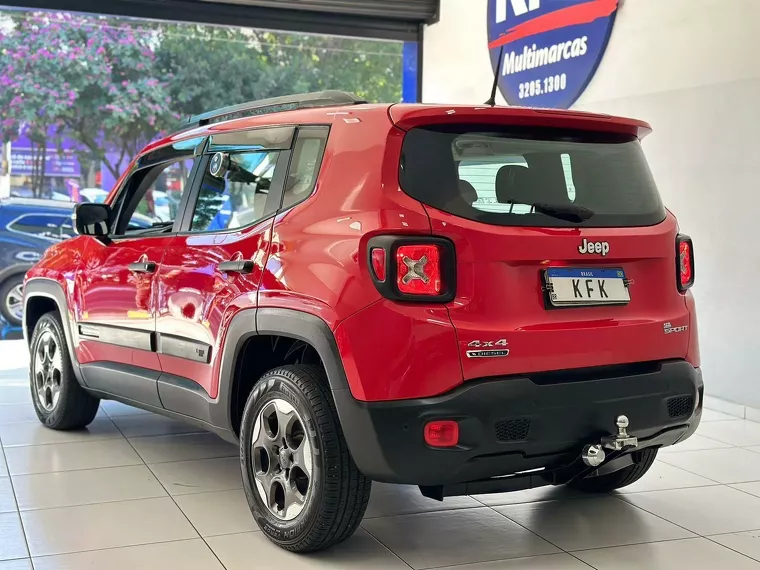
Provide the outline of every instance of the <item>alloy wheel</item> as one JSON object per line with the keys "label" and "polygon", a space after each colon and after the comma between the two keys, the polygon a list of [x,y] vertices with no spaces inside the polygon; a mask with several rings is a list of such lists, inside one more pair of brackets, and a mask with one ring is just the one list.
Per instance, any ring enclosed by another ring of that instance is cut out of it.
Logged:
{"label": "alloy wheel", "polygon": [[8,314],[12,315],[19,321],[21,321],[23,317],[23,284],[18,284],[9,290],[4,301]]}
{"label": "alloy wheel", "polygon": [[33,375],[34,386],[40,406],[47,412],[53,412],[60,398],[62,373],[62,359],[59,345],[53,332],[45,329],[40,335],[35,349]]}
{"label": "alloy wheel", "polygon": [[310,492],[313,469],[312,449],[303,419],[291,404],[282,399],[275,399],[268,402],[259,413],[254,426],[252,438],[252,452],[255,483],[260,497],[271,513],[281,520],[290,521],[300,514],[306,504]]}

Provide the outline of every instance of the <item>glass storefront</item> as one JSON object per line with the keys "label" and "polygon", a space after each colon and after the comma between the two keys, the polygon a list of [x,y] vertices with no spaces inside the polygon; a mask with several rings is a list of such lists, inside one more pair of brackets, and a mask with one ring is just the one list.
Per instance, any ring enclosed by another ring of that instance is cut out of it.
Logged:
{"label": "glass storefront", "polygon": [[[215,108],[268,97],[328,89],[348,90],[370,101],[414,101],[417,97],[417,44],[317,35],[61,12],[43,12],[0,7],[0,150],[0,195],[75,201],[102,201],[140,147],[179,126],[189,116]],[[167,175],[164,192],[169,195],[178,182]]]}

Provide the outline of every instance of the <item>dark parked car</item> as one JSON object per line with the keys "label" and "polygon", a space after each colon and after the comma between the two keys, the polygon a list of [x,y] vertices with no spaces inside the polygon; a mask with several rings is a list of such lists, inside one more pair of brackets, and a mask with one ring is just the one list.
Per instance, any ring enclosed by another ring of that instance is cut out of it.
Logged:
{"label": "dark parked car", "polygon": [[22,321],[23,278],[26,271],[41,258],[44,251],[51,245],[74,235],[72,216],[74,203],[50,200],[22,198],[2,198],[0,202],[0,314],[11,326],[20,326]]}
{"label": "dark parked car", "polygon": [[[75,235],[72,217],[75,203],[57,200],[10,197],[0,199],[0,315],[12,326],[21,326],[23,307],[23,280],[25,272],[42,258],[43,253],[49,246]],[[130,223],[133,229],[150,227],[154,220],[137,214]]]}

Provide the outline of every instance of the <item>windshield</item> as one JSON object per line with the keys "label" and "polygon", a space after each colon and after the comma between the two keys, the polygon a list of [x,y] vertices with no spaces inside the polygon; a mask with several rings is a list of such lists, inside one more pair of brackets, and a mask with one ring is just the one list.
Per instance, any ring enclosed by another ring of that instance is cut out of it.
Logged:
{"label": "windshield", "polygon": [[665,220],[665,211],[638,140],[630,137],[549,130],[490,129],[474,125],[414,128],[405,135],[400,166],[400,183],[404,191],[425,204],[455,215],[484,223],[509,226],[592,227],[641,226],[653,225]]}

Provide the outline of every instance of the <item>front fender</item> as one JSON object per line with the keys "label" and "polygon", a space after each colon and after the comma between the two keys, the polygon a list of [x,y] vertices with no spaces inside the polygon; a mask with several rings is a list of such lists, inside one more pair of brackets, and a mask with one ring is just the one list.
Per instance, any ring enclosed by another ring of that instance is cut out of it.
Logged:
{"label": "front fender", "polygon": [[33,331],[33,326],[42,315],[42,311],[35,308],[36,306],[35,300],[45,299],[49,302],[42,305],[43,311],[50,306],[52,300],[60,315],[70,359],[75,376],[80,384],[84,384],[80,366],[76,356],[74,341],[74,332],[72,326],[74,319],[69,307],[63,287],[57,282],[51,279],[37,277],[26,280],[24,291],[24,316],[22,326],[24,338],[28,347]]}

